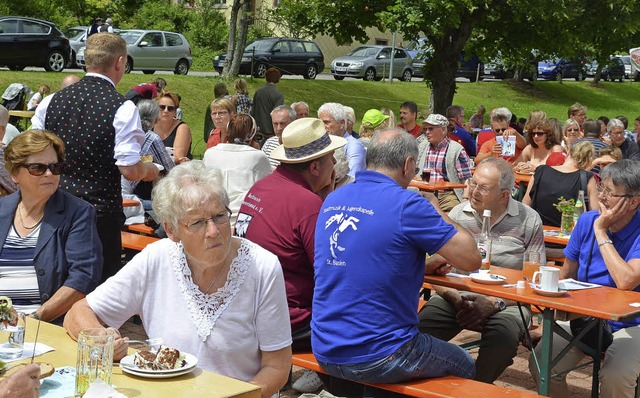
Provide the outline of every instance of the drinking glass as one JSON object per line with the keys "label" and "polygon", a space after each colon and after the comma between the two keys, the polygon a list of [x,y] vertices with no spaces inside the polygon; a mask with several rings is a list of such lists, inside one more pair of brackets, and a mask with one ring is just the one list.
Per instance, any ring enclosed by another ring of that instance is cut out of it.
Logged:
{"label": "drinking glass", "polygon": [[85,329],[80,332],[78,338],[75,397],[82,397],[86,392],[91,384],[97,379],[101,379],[107,384],[111,385],[114,342],[116,333],[112,330],[103,328],[94,328],[92,329]]}
{"label": "drinking glass", "polygon": [[26,326],[26,317],[25,313],[17,313],[17,321],[15,325],[5,325],[0,322],[0,359],[5,360],[10,360],[20,358],[22,355],[24,347],[24,342]]}
{"label": "drinking glass", "polygon": [[541,256],[539,252],[532,251],[524,252],[523,265],[522,269],[523,273],[523,279],[526,281],[531,281],[535,272],[539,271],[540,266],[540,262]]}

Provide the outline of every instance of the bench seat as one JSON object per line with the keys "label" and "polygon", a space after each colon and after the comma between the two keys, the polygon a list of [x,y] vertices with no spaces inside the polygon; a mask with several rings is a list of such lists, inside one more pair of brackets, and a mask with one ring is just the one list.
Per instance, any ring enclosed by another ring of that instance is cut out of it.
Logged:
{"label": "bench seat", "polygon": [[126,249],[130,249],[134,250],[139,251],[143,250],[147,245],[159,240],[159,238],[148,236],[138,234],[124,231],[121,231],[122,247]]}

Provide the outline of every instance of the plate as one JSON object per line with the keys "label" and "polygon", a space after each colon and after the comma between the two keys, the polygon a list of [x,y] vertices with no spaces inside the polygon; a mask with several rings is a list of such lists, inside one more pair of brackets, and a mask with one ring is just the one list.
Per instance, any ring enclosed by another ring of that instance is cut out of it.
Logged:
{"label": "plate", "polygon": [[470,278],[475,282],[483,284],[487,284],[491,285],[502,284],[506,282],[506,277],[501,275],[486,273],[474,273],[470,274]]}
{"label": "plate", "polygon": [[516,174],[527,175],[534,175],[534,172],[526,171],[515,171]]}
{"label": "plate", "polygon": [[158,171],[163,171],[165,169],[163,165],[156,163],[153,164],[160,170]]}
{"label": "plate", "polygon": [[547,291],[540,289],[534,287],[533,289],[535,293],[536,293],[543,296],[552,297],[560,297],[564,295],[569,291],[561,289],[559,291],[555,292],[551,291]]}
{"label": "plate", "polygon": [[168,370],[159,370],[139,369],[134,363],[134,355],[128,355],[121,360],[119,365],[123,372],[142,377],[153,378],[169,378],[178,376],[189,373],[194,370],[199,360],[194,356],[190,354],[182,352],[184,354],[186,362],[187,362],[185,366],[180,368]]}

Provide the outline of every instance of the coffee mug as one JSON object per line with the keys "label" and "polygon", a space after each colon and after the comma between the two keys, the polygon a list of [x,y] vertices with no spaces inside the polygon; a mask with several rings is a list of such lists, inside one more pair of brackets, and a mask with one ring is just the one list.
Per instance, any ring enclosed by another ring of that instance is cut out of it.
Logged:
{"label": "coffee mug", "polygon": [[[553,267],[541,266],[539,271],[535,272],[533,276],[532,281],[534,284],[539,283],[541,290],[546,291],[553,292],[557,292],[559,287],[559,269]],[[541,281],[537,282],[539,276]]]}

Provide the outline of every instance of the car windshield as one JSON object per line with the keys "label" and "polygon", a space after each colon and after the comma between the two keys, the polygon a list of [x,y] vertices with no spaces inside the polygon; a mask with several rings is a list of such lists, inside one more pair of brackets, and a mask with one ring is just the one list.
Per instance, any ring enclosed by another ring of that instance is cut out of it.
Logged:
{"label": "car windshield", "polygon": [[265,52],[270,50],[274,43],[274,41],[270,40],[259,40],[252,43],[251,43],[246,47],[244,51],[247,52],[252,52],[255,47],[255,51],[260,52]]}
{"label": "car windshield", "polygon": [[629,65],[631,64],[630,61],[630,57],[624,56],[625,57],[620,57],[620,58],[625,65]]}
{"label": "car windshield", "polygon": [[349,54],[347,55],[354,57],[370,57],[375,55],[379,50],[378,48],[370,47],[359,47],[353,51]]}
{"label": "car windshield", "polygon": [[127,44],[135,44],[136,42],[144,32],[140,31],[121,31],[117,33],[124,39]]}
{"label": "car windshield", "polygon": [[426,39],[425,38],[421,38],[418,40],[412,40],[405,48],[405,49],[410,51],[423,49],[424,48],[426,43]]}
{"label": "car windshield", "polygon": [[75,28],[70,28],[63,34],[70,40],[75,40],[77,41],[81,39],[81,38],[84,34],[86,30],[85,29]]}

